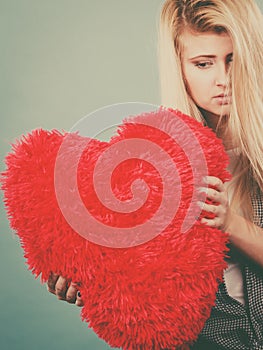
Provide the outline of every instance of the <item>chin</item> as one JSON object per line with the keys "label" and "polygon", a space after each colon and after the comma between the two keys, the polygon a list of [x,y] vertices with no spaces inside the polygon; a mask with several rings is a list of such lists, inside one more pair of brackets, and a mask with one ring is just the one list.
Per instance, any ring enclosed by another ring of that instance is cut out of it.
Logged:
{"label": "chin", "polygon": [[219,117],[224,115],[228,115],[230,114],[231,106],[230,104],[226,105],[222,105],[216,108],[205,110],[209,113]]}

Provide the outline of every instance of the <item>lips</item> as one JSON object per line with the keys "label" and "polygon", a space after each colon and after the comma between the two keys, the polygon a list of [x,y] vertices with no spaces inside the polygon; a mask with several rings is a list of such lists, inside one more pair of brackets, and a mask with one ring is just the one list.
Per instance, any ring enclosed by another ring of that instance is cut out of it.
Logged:
{"label": "lips", "polygon": [[232,102],[232,95],[230,94],[231,95],[226,95],[222,93],[212,98],[216,101],[216,103],[222,106],[223,105],[230,105]]}
{"label": "lips", "polygon": [[225,98],[223,97],[228,98],[232,96],[230,95],[226,95],[223,93],[221,94],[220,94],[216,96],[213,97],[216,98]]}

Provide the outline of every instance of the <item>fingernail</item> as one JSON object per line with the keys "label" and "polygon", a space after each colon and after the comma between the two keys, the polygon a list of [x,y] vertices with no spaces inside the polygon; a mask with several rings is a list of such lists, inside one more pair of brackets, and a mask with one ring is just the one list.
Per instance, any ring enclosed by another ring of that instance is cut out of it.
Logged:
{"label": "fingernail", "polygon": [[198,201],[197,203],[199,207],[203,208],[204,206],[204,202],[202,202]]}
{"label": "fingernail", "polygon": [[205,175],[202,179],[203,183],[207,184],[207,177]]}
{"label": "fingernail", "polygon": [[198,190],[199,192],[203,193],[207,193],[207,188],[203,187],[199,187]]}
{"label": "fingernail", "polygon": [[81,295],[80,290],[79,292],[78,290],[77,295],[80,299]]}

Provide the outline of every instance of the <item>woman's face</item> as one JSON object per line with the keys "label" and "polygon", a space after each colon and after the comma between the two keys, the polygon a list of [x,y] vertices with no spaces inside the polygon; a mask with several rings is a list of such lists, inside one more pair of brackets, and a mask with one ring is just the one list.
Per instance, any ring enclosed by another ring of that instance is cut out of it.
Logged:
{"label": "woman's face", "polygon": [[216,34],[211,32],[203,33],[193,33],[186,30],[182,36],[183,52],[182,59],[183,71],[187,89],[188,92],[196,104],[205,111],[208,116],[213,116],[228,115],[230,111],[231,99],[231,92],[229,88],[229,68],[232,62],[233,50],[232,42],[228,34]]}

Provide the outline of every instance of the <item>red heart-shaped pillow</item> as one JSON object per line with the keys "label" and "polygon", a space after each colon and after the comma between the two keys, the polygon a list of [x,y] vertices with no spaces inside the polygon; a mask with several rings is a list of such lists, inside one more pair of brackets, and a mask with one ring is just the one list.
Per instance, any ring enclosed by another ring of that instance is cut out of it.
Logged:
{"label": "red heart-shaped pillow", "polygon": [[[98,335],[112,346],[127,349],[165,349],[186,348],[196,339],[209,315],[215,300],[216,291],[226,265],[224,259],[228,234],[201,224],[193,204],[196,200],[196,186],[200,184],[200,177],[204,168],[208,175],[218,176],[222,181],[229,180],[229,174],[226,170],[228,159],[221,142],[210,129],[178,111],[162,109],[126,119],[118,129],[118,133],[108,143],[82,137],[75,134],[62,134],[57,131],[36,130],[24,137],[13,146],[13,151],[6,156],[7,168],[1,179],[5,202],[11,226],[19,235],[29,269],[46,282],[51,271],[78,283],[85,304],[80,315]],[[99,199],[104,195],[104,203]]]}

